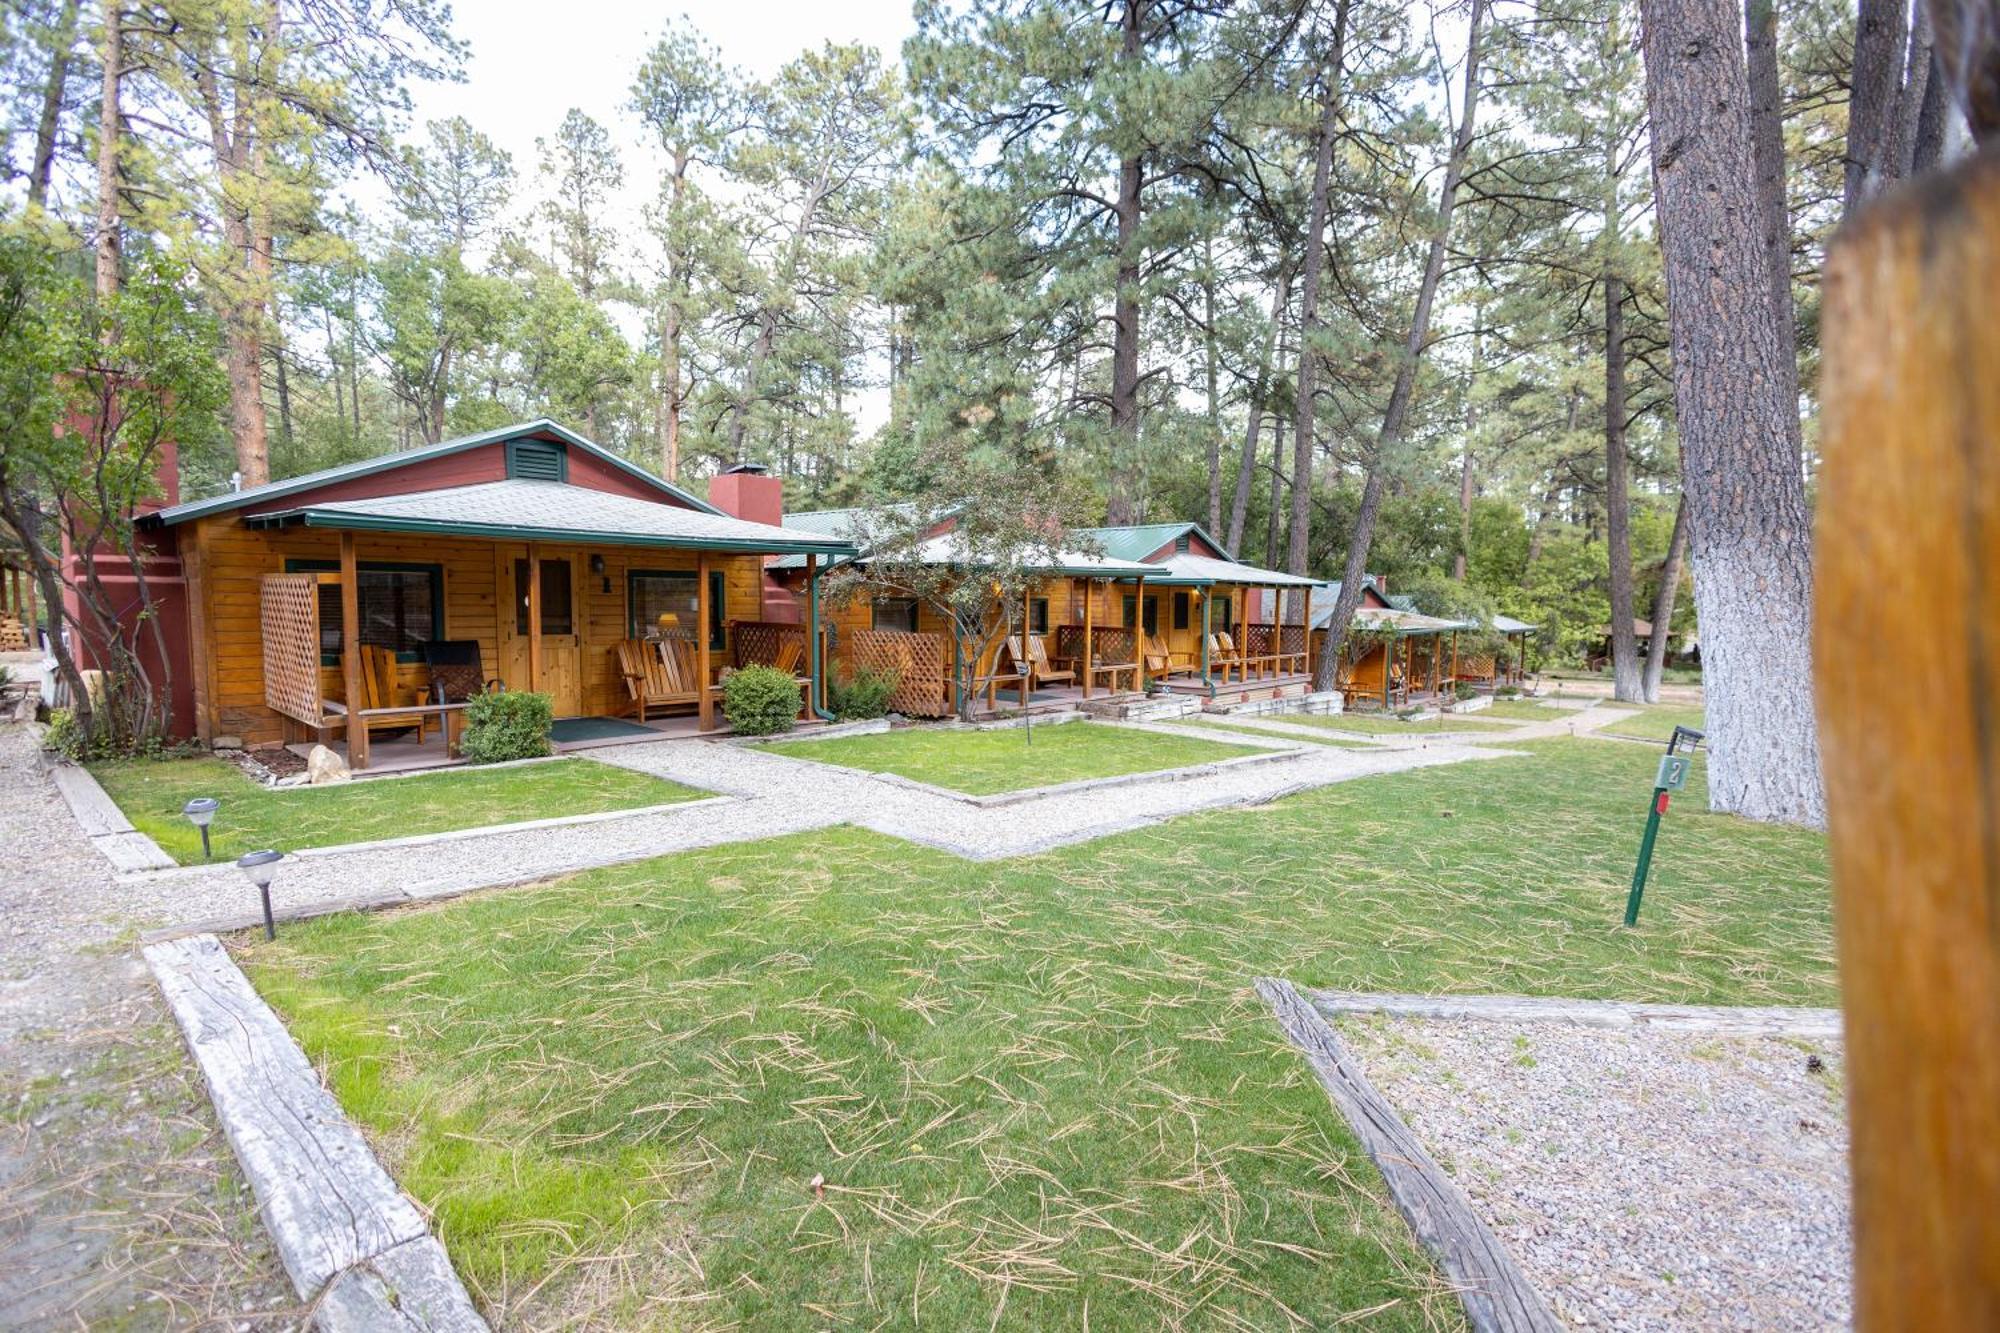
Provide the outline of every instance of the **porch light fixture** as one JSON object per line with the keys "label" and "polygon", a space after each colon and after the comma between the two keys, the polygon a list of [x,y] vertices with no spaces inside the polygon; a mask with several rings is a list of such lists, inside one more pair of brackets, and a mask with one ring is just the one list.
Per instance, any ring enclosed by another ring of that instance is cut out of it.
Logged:
{"label": "porch light fixture", "polygon": [[604,557],[601,553],[593,553],[589,559],[589,567],[592,574],[601,575],[605,574],[606,565]]}
{"label": "porch light fixture", "polygon": [[200,831],[204,860],[211,859],[210,826],[220,802],[212,796],[190,799],[184,806],[183,815]]}
{"label": "porch light fixture", "polygon": [[270,887],[284,854],[274,850],[265,849],[249,852],[237,860],[236,865],[260,891],[267,940],[275,940],[275,929],[270,894]]}

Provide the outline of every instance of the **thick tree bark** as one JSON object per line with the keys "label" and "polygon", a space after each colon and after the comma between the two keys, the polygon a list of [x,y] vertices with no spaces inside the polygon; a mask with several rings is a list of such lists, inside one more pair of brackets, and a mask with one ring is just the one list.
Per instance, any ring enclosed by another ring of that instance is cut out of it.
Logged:
{"label": "thick tree bark", "polygon": [[1325,691],[1334,687],[1351,620],[1362,598],[1362,586],[1383,493],[1386,460],[1403,438],[1415,385],[1415,379],[1427,341],[1432,307],[1443,271],[1456,199],[1474,134],[1479,88],[1482,31],[1488,0],[1472,0],[1468,24],[1461,117],[1441,185],[1437,218],[1398,371],[1368,467],[1360,503],[1350,532],[1341,584],[1316,669],[1315,689]]}
{"label": "thick tree bark", "polygon": [[1687,544],[1687,505],[1684,496],[1677,504],[1669,546],[1662,566],[1651,619],[1652,633],[1644,666],[1643,691],[1644,703],[1658,703],[1665,662],[1669,650],[1672,616],[1677,597],[1682,565]]}
{"label": "thick tree bark", "polygon": [[1344,58],[1344,43],[1351,0],[1338,0],[1330,48],[1322,76],[1324,86],[1321,111],[1315,139],[1314,171],[1304,244],[1297,391],[1294,408],[1290,527],[1286,571],[1299,576],[1307,573],[1314,438],[1316,369],[1320,354],[1315,340],[1321,329],[1319,308],[1325,253],[1325,230],[1329,205],[1329,182],[1339,119]]}
{"label": "thick tree bark", "polygon": [[1907,36],[1908,0],[1859,0],[1848,110],[1847,149],[1844,172],[1844,206],[1847,213],[1896,175],[1886,160],[1900,99]]}
{"label": "thick tree bark", "polygon": [[1205,446],[1207,517],[1206,531],[1213,535],[1221,529],[1221,461],[1218,344],[1216,329],[1214,254],[1213,240],[1211,236],[1204,242],[1204,338],[1207,423]]}
{"label": "thick tree bark", "polygon": [[95,284],[99,302],[107,302],[116,296],[120,283],[120,216],[122,115],[120,101],[123,72],[123,12],[112,4],[105,12],[101,54],[102,86],[97,170],[98,178],[97,234],[95,240]]}
{"label": "thick tree bark", "polygon": [[1277,562],[1283,510],[1284,454],[1284,422],[1275,414],[1271,417],[1272,453],[1269,468],[1266,539],[1263,561],[1265,568],[1275,567]]}
{"label": "thick tree bark", "polygon": [[[1144,155],[1136,152],[1121,159],[1115,212],[1117,248],[1111,400],[1111,444],[1114,454],[1107,518],[1112,525],[1131,523],[1137,511],[1139,482],[1139,331],[1140,267],[1139,234],[1142,217]],[[1146,0],[1126,0],[1122,24],[1121,62],[1136,63],[1140,58]]]}
{"label": "thick tree bark", "polygon": [[1703,639],[1712,808],[1760,819],[1824,825],[1825,806],[1811,696],[1810,535],[1801,460],[1790,441],[1797,400],[1785,392],[1794,350],[1769,300],[1745,300],[1743,294],[1768,289],[1770,272],[1751,157],[1742,14],[1735,0],[1642,0],[1645,64],[1691,553]]}
{"label": "thick tree bark", "polygon": [[1632,703],[1642,697],[1641,669],[1634,626],[1634,596],[1630,543],[1630,510],[1626,432],[1627,405],[1624,336],[1624,283],[1615,273],[1607,272],[1603,280],[1605,311],[1605,503],[1613,673],[1613,698]]}
{"label": "thick tree bark", "polygon": [[65,0],[51,39],[51,65],[45,84],[29,175],[27,199],[32,206],[45,207],[52,176],[59,135],[61,113],[80,10],[80,0]]}
{"label": "thick tree bark", "polygon": [[1483,309],[1475,302],[1471,363],[1467,378],[1464,430],[1460,453],[1459,500],[1459,547],[1455,555],[1453,578],[1462,583],[1467,579],[1475,486],[1473,440],[1477,429],[1478,413],[1473,391],[1482,361],[1482,339]]}
{"label": "thick tree bark", "polygon": [[[1787,194],[1781,82],[1777,56],[1776,8],[1774,0],[1748,0],[1745,43],[1751,158],[1756,187],[1758,228],[1769,270],[1765,286],[1774,317],[1788,346],[1796,346],[1796,319],[1791,270],[1791,225]],[[1781,390],[1796,404],[1800,393],[1795,354],[1781,370]],[[1787,414],[1789,446],[1795,451],[1803,451],[1802,428],[1798,411]]]}
{"label": "thick tree bark", "polygon": [[1272,380],[1273,361],[1281,327],[1288,313],[1291,272],[1288,262],[1281,262],[1273,294],[1270,319],[1246,416],[1245,430],[1232,498],[1225,545],[1232,556],[1240,552],[1255,469],[1257,450],[1265,407]]}

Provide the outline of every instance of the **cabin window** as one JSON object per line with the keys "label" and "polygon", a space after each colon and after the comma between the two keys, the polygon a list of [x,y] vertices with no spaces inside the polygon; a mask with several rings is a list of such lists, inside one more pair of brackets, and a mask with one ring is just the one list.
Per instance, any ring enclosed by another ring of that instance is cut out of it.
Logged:
{"label": "cabin window", "polygon": [[[1149,596],[1144,599],[1144,633],[1150,635],[1157,632],[1157,597]],[[1125,628],[1132,628],[1134,624],[1135,598],[1129,595],[1123,598],[1123,623]]]}
{"label": "cabin window", "polygon": [[1187,630],[1190,626],[1191,609],[1190,605],[1191,599],[1189,594],[1185,591],[1173,593],[1173,612],[1172,625],[1175,630]]}
{"label": "cabin window", "polygon": [[[669,630],[692,639],[698,622],[698,574],[694,571],[666,571],[630,570],[627,577],[627,633],[630,638],[660,637]],[[725,579],[721,570],[710,570],[710,649],[720,650],[726,647]]]}
{"label": "cabin window", "polygon": [[[440,565],[378,562],[357,563],[357,594],[361,644],[389,648],[403,662],[416,662],[425,643],[444,638],[443,571]],[[321,664],[340,665],[342,649],[342,601],[337,584],[321,586],[318,609]],[[287,560],[286,572],[337,572],[340,566],[334,560]]]}
{"label": "cabin window", "polygon": [[1029,631],[1036,635],[1046,635],[1049,631],[1049,614],[1050,606],[1048,598],[1031,598],[1029,605]]}
{"label": "cabin window", "polygon": [[1214,597],[1211,613],[1211,625],[1216,632],[1232,632],[1234,625],[1233,600],[1228,596]]}
{"label": "cabin window", "polygon": [[873,599],[871,609],[871,629],[915,633],[918,629],[919,603],[913,598],[880,597]]}
{"label": "cabin window", "polygon": [[[575,633],[570,565],[567,559],[542,559],[539,563],[540,603],[540,625],[542,636],[565,636]],[[529,580],[529,561],[518,558],[515,562],[515,592],[517,623],[516,633],[524,636],[530,633]]]}

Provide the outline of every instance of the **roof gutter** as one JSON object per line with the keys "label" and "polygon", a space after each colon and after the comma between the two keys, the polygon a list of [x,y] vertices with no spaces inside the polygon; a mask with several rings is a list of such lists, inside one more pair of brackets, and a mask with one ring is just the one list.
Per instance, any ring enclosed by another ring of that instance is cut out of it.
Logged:
{"label": "roof gutter", "polygon": [[293,510],[245,517],[247,527],[279,527],[294,523],[322,529],[407,533],[511,540],[571,542],[582,545],[621,545],[677,549],[724,550],[751,553],[793,553],[837,556],[854,554],[853,545],[831,540],[820,542],[787,542],[698,536],[672,537],[582,529],[544,528],[496,524],[448,523],[367,515],[342,515],[310,510]]}

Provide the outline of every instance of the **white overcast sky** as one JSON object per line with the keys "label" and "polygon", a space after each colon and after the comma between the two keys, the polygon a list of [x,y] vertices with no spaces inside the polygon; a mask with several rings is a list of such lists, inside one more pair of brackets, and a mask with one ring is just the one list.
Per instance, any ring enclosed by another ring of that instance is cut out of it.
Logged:
{"label": "white overcast sky", "polygon": [[[461,115],[512,155],[523,199],[539,198],[537,137],[550,137],[570,107],[578,107],[609,129],[625,163],[625,191],[612,221],[622,234],[626,257],[644,253],[640,210],[657,192],[660,166],[647,131],[626,108],[639,64],[672,17],[678,13],[720,50],[722,60],[752,79],[769,78],[794,56],[823,44],[857,42],[875,47],[887,62],[899,61],[902,42],[914,29],[911,0],[688,0],[679,7],[608,0],[559,0],[554,4],[509,0],[461,0],[454,5],[453,32],[470,47],[462,82],[414,85],[410,140],[421,143],[426,122]],[[886,394],[872,394],[853,404],[864,436],[886,412]],[[356,182],[364,208],[380,199],[376,184]]]}

